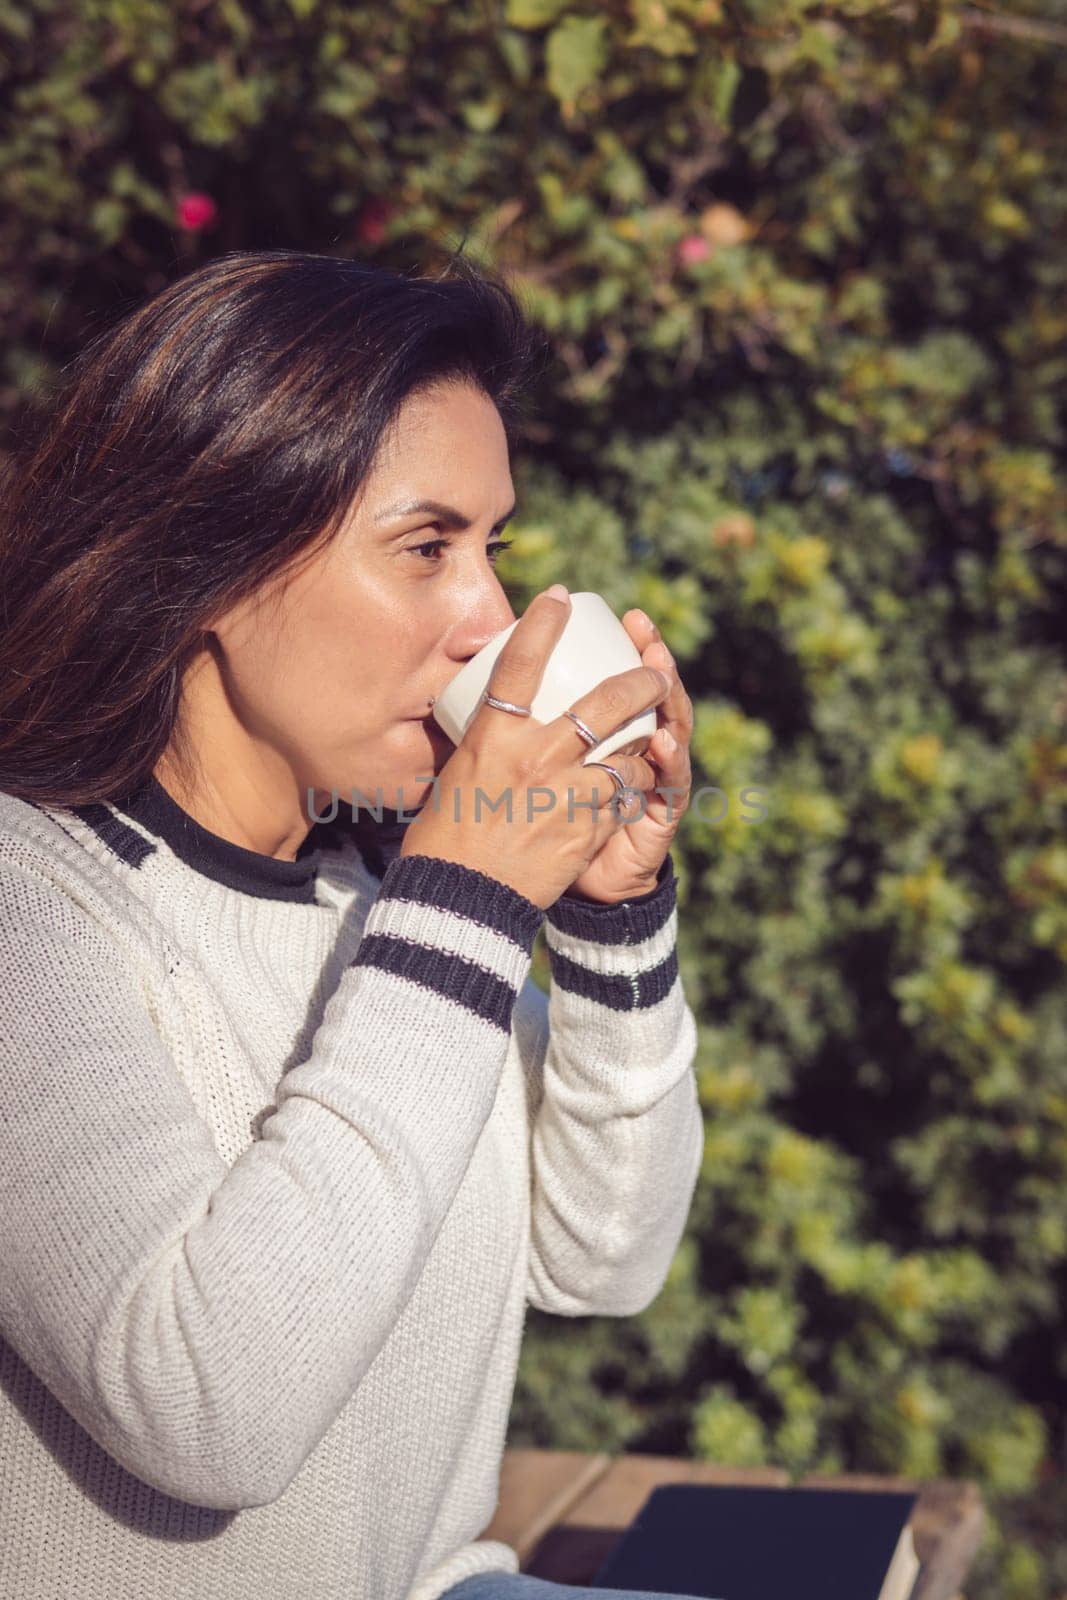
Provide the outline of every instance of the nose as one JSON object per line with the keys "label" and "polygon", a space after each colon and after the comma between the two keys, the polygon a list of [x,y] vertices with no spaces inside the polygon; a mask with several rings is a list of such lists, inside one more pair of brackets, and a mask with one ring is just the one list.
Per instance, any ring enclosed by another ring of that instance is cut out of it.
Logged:
{"label": "nose", "polygon": [[474,604],[465,606],[449,632],[446,647],[448,655],[460,665],[477,655],[491,640],[515,621],[516,616],[499,582],[494,582],[489,589],[481,589]]}

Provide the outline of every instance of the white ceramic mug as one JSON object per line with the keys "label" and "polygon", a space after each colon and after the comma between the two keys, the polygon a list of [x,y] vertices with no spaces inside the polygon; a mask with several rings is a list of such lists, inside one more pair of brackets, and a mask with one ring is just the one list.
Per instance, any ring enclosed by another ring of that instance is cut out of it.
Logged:
{"label": "white ceramic mug", "polygon": [[[570,616],[544,667],[540,684],[529,705],[534,717],[544,724],[555,719],[608,677],[642,665],[640,654],[623,625],[602,596],[592,591],[571,593]],[[433,703],[433,717],[451,741],[457,746],[482,703],[482,694],[489,685],[496,660],[518,622],[517,618],[464,666]],[[582,764],[603,760],[617,750],[639,755],[646,750],[658,726],[655,705],[605,733],[604,737],[582,757]],[[598,733],[593,717],[583,718]]]}

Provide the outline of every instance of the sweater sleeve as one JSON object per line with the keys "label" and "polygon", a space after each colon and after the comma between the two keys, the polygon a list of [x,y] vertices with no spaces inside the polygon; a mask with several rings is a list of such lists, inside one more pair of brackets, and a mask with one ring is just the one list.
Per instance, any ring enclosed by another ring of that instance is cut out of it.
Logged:
{"label": "sweater sleeve", "polygon": [[614,905],[598,905],[564,895],[546,912],[545,935],[551,973],[540,1076],[531,1128],[531,1235],[527,1281],[527,1300],[536,1308],[562,1316],[634,1314],[646,1308],[660,1292],[685,1227],[703,1153],[704,1131],[693,1069],[698,1031],[678,973],[676,889],[672,858],[667,856],[656,887],[645,895]]}
{"label": "sweater sleeve", "polygon": [[408,1301],[491,1111],[509,1042],[513,1002],[527,975],[542,910],[508,886],[458,864],[412,855],[389,864],[355,958],[331,994],[308,1058],[283,1076],[258,1139],[227,1165],[153,1024],[143,984],[115,936],[44,870],[0,860],[0,1331],[71,1415],[121,1465],[166,1494],[203,1506],[233,1509],[267,1504],[281,1495],[352,1395]]}

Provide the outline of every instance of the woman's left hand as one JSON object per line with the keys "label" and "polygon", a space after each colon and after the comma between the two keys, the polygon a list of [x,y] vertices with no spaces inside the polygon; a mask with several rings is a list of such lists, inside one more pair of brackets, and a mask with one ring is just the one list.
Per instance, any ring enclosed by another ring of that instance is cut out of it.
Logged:
{"label": "woman's left hand", "polygon": [[[656,706],[657,730],[644,757],[657,768],[657,788],[641,792],[643,800],[619,811],[620,820],[632,816],[608,840],[581,875],[566,889],[566,895],[603,903],[615,903],[648,892],[656,887],[656,876],[665,859],[689,800],[692,780],[689,746],[693,728],[693,705],[678,676],[673,658],[663,642],[658,629],[643,612],[634,608],[623,615],[622,622],[641,655],[643,664],[666,672],[672,683],[667,696]],[[605,771],[602,778],[614,790],[613,778]]]}

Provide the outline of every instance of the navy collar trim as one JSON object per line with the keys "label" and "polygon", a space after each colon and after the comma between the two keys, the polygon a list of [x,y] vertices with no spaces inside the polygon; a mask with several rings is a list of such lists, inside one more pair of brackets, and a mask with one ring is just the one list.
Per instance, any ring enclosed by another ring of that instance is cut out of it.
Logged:
{"label": "navy collar trim", "polygon": [[323,823],[312,826],[294,861],[287,861],[241,847],[205,828],[179,805],[153,774],[143,786],[121,801],[111,802],[116,809],[139,823],[169,846],[175,855],[197,871],[223,885],[262,898],[309,903],[316,902],[315,884],[320,852],[331,843],[337,848],[335,831]]}

